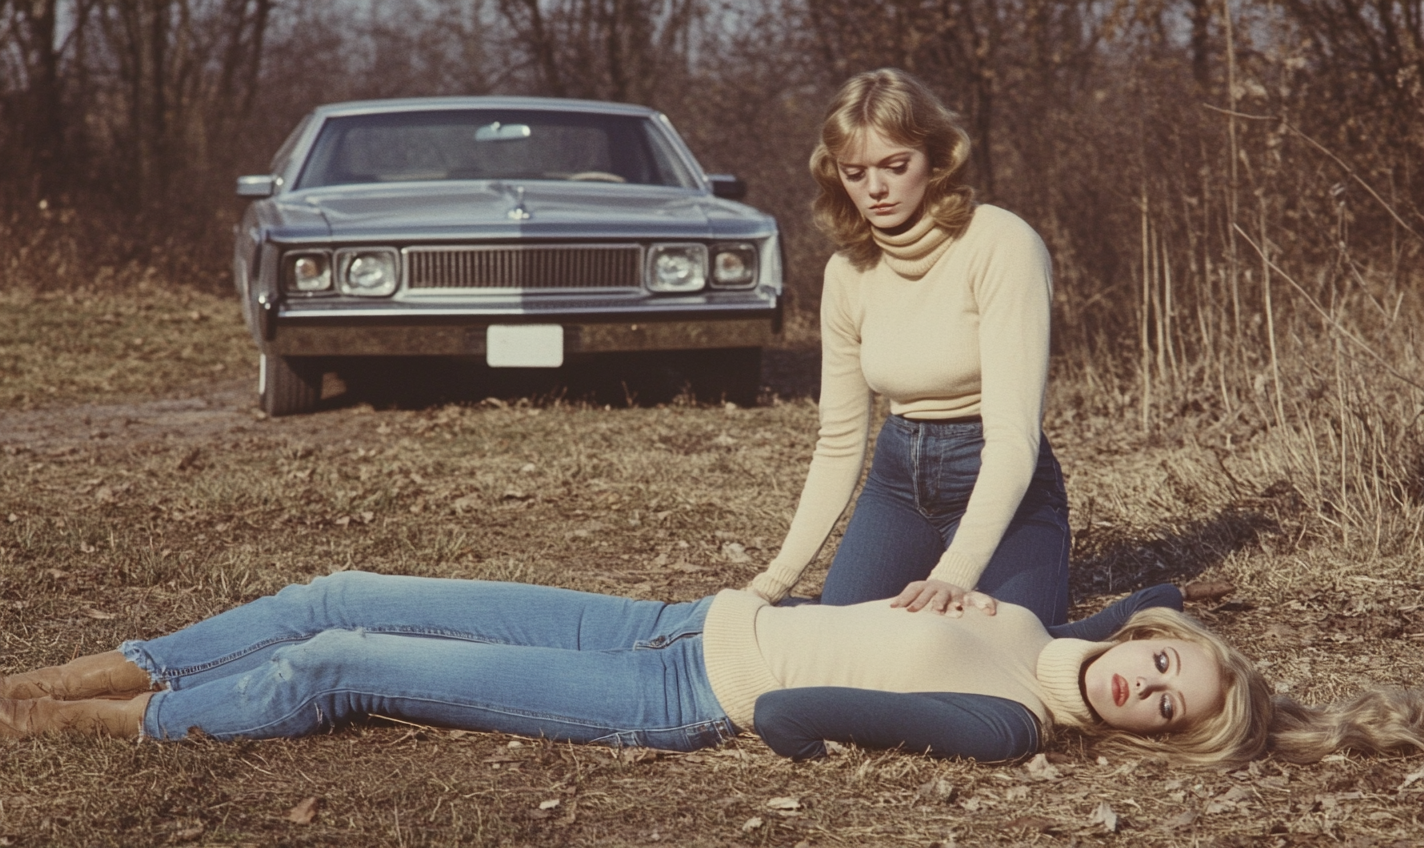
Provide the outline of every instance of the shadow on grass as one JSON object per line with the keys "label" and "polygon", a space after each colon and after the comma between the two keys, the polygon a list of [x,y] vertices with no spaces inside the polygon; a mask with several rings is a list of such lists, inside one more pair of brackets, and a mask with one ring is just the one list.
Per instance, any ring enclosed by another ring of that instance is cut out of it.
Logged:
{"label": "shadow on grass", "polygon": [[1261,544],[1268,537],[1280,536],[1305,507],[1298,493],[1287,483],[1277,483],[1257,497],[1244,498],[1207,518],[1149,530],[1098,523],[1075,532],[1070,579],[1072,596],[1077,599],[1128,592],[1159,583],[1185,584],[1221,564],[1231,553]]}

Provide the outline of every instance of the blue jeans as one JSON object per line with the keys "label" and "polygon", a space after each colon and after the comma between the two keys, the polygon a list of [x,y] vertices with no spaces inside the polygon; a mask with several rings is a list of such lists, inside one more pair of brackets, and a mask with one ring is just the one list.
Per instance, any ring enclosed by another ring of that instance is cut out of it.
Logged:
{"label": "blue jeans", "polygon": [[[872,466],[824,584],[821,603],[843,605],[897,596],[909,583],[926,578],[954,538],[979,474],[983,437],[981,422],[918,421],[892,415],[887,419],[877,439]],[[1068,603],[1068,558],[1070,543],[1067,502],[1061,469],[1045,437],[1041,439],[1037,468],[1020,505],[975,588],[998,599],[1030,608],[1047,627],[1066,622]]]}
{"label": "blue jeans", "polygon": [[386,576],[345,571],[285,589],[158,639],[125,642],[119,650],[169,689],[154,695],[144,717],[144,735],[161,739],[183,738],[192,727],[218,739],[294,737],[315,733],[366,716],[384,716],[429,725],[511,733],[559,740],[686,751],[716,745],[737,733],[709,686],[703,660],[701,629],[711,598],[678,604],[634,600],[524,584]]}

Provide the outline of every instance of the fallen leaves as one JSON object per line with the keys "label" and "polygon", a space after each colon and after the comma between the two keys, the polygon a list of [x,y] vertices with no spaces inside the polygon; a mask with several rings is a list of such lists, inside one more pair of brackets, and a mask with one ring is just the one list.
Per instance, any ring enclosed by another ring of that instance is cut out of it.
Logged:
{"label": "fallen leaves", "polygon": [[1032,780],[1039,781],[1053,781],[1061,779],[1062,775],[1059,769],[1050,763],[1045,753],[1038,753],[1024,767]]}
{"label": "fallen leaves", "polygon": [[300,825],[310,825],[317,815],[320,804],[320,799],[314,795],[304,799],[290,810],[284,820]]}
{"label": "fallen leaves", "polygon": [[1113,833],[1117,832],[1119,825],[1119,818],[1107,801],[1102,801],[1094,810],[1089,819],[1089,825],[1101,824],[1107,832]]}

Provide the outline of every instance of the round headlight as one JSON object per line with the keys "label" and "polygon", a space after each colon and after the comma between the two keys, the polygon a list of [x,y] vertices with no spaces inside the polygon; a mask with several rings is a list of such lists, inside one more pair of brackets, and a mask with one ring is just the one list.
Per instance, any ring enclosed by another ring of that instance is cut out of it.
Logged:
{"label": "round headlight", "polygon": [[330,261],[326,254],[308,253],[294,256],[289,258],[288,288],[302,292],[310,292],[325,291],[331,287]]}
{"label": "round headlight", "polygon": [[756,281],[757,256],[755,248],[751,245],[727,245],[716,247],[713,260],[713,285],[721,287],[747,287]]}
{"label": "round headlight", "polygon": [[396,254],[391,250],[363,250],[339,253],[341,272],[339,282],[342,293],[350,295],[371,296],[381,296],[391,294],[397,287],[397,267]]}

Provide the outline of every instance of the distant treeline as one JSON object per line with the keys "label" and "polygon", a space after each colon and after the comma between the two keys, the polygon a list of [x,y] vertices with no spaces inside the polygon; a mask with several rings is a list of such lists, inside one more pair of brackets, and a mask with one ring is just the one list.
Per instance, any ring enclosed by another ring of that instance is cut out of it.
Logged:
{"label": "distant treeline", "polygon": [[1424,0],[422,0],[306,3],[271,0],[0,0],[0,272],[6,287],[44,288],[125,285],[145,276],[171,284],[225,287],[235,175],[265,170],[267,158],[304,111],[321,102],[398,95],[524,93],[647,103],[668,113],[709,170],[736,172],[751,184],[749,202],[778,214],[787,235],[792,309],[813,315],[828,246],[808,225],[811,184],[805,165],[828,94],[850,73],[881,66],[900,66],[922,77],[963,115],[976,145],[971,178],[982,200],[1009,207],[1033,223],[1050,243],[1058,276],[1058,349],[1091,358],[1108,352],[1131,373],[1147,367],[1161,380],[1216,361],[1224,344],[1264,357],[1283,303],[1304,316],[1335,309],[1353,297],[1388,312],[1411,290],[1424,222],[1419,210],[1424,112]]}

